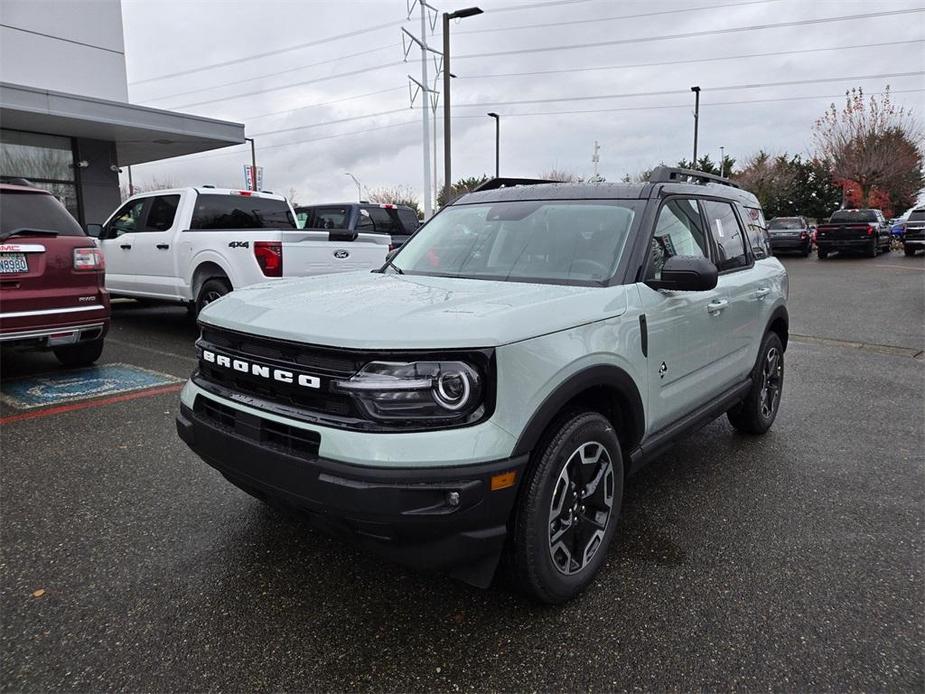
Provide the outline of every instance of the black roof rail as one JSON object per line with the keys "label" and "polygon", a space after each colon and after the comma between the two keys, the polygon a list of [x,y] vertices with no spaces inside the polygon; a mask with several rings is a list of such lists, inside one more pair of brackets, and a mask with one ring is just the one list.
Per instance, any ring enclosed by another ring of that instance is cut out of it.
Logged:
{"label": "black roof rail", "polygon": [[715,183],[740,188],[738,184],[724,177],[696,170],[659,166],[652,170],[649,179],[650,183],[686,182],[703,183]]}
{"label": "black roof rail", "polygon": [[523,178],[510,178],[502,177],[488,180],[477,187],[471,192],[479,192],[507,187],[511,187],[521,185],[532,185],[554,183],[559,182],[545,179]]}

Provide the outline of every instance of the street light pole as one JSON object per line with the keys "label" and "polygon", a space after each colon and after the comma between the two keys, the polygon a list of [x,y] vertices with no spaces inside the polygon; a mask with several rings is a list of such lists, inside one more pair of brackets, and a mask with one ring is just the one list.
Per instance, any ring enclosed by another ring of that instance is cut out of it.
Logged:
{"label": "street light pole", "polygon": [[720,146],[721,153],[720,172],[720,176],[723,177],[724,175],[724,165],[725,161],[724,152],[724,146]]}
{"label": "street light pole", "polygon": [[500,115],[493,112],[486,114],[495,120],[496,129],[495,148],[495,178],[500,178]]}
{"label": "street light pole", "polygon": [[451,122],[450,109],[451,105],[450,92],[451,69],[450,56],[450,20],[463,18],[480,14],[484,11],[477,7],[470,7],[449,13],[444,12],[442,16],[443,44],[443,86],[444,108],[444,184],[448,195],[452,185],[451,162]]}
{"label": "street light pole", "polygon": [[692,86],[691,91],[695,93],[694,129],[693,156],[692,166],[696,169],[697,163],[698,137],[699,109],[699,97],[701,89],[699,86]]}
{"label": "street light pole", "polygon": [[361,186],[360,182],[353,174],[349,172],[345,172],[345,175],[349,176],[353,180],[357,187],[358,195],[358,202],[362,202],[362,197]]}
{"label": "street light pole", "polygon": [[251,190],[256,191],[257,189],[257,171],[256,164],[255,145],[254,138],[249,138],[245,137],[245,141],[250,141],[252,158],[251,177],[250,184],[251,182]]}

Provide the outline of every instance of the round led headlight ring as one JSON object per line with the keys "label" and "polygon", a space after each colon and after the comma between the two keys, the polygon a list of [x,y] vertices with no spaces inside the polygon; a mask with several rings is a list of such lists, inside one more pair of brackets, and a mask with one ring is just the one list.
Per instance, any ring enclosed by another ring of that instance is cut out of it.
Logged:
{"label": "round led headlight ring", "polygon": [[445,409],[455,411],[463,408],[469,400],[471,389],[469,377],[463,372],[456,371],[442,374],[438,377],[436,384],[436,400]]}

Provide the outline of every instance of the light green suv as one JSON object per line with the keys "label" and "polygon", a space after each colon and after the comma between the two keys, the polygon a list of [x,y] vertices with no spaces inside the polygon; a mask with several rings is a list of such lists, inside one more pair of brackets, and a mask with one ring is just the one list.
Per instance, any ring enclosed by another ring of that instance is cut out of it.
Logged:
{"label": "light green suv", "polygon": [[182,392],[177,431],[190,447],[234,484],[257,497],[298,506],[317,525],[420,569],[440,569],[478,586],[488,586],[502,559],[522,589],[543,602],[562,602],[583,591],[603,563],[620,514],[625,478],[681,435],[725,413],[735,429],[760,435],[771,426],[780,404],[788,330],[786,271],[770,254],[763,216],[756,198],[726,180],[691,171],[658,168],[645,185],[545,184],[498,178],[446,208],[416,232],[380,271],[294,279],[238,290],[208,306],[200,315],[199,365]]}

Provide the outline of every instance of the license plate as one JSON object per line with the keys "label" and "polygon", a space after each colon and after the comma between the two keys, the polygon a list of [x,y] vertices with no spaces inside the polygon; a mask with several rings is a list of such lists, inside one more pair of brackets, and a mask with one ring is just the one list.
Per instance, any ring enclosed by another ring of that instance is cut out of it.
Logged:
{"label": "license plate", "polygon": [[15,273],[23,273],[28,272],[28,267],[24,253],[0,253],[0,274]]}

